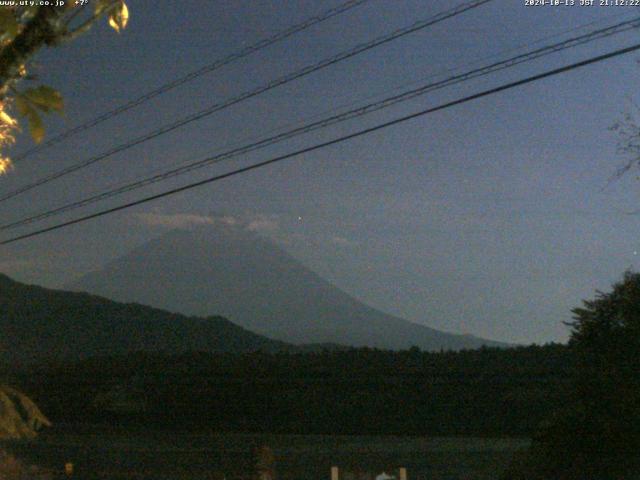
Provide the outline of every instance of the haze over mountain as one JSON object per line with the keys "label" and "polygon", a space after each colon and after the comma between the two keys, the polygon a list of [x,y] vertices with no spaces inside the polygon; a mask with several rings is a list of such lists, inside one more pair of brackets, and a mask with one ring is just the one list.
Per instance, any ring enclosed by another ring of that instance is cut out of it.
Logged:
{"label": "haze over mountain", "polygon": [[291,343],[336,343],[346,345],[398,349],[416,346],[427,350],[474,348],[484,345],[500,345],[495,342],[471,336],[446,333],[387,314],[366,305],[331,284],[307,268],[274,243],[249,230],[246,225],[217,222],[189,230],[177,229],[151,241],[106,265],[102,270],[89,273],[67,287],[73,290],[85,291],[123,302],[135,302],[189,315],[221,315],[254,332]]}
{"label": "haze over mountain", "polygon": [[137,304],[123,304],[85,293],[58,291],[16,282],[0,273],[0,357],[12,363],[48,360],[74,360],[95,356],[115,355],[141,351],[160,352],[172,354],[193,351],[219,352],[268,351],[291,350],[295,347],[254,334],[220,317],[196,318],[168,312]]}

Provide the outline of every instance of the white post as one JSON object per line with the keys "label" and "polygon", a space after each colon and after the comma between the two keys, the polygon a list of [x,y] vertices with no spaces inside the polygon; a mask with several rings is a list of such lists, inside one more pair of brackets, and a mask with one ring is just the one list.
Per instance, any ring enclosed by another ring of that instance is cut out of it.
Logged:
{"label": "white post", "polygon": [[339,471],[337,466],[332,466],[331,469],[331,480],[339,480]]}
{"label": "white post", "polygon": [[399,470],[399,480],[407,480],[407,471],[405,467],[400,467]]}

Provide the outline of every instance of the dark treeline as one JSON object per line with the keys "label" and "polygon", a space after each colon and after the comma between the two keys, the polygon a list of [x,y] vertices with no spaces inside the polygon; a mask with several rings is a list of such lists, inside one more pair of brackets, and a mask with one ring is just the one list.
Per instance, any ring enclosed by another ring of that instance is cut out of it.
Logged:
{"label": "dark treeline", "polygon": [[531,435],[549,412],[565,402],[572,364],[567,346],[554,344],[506,349],[488,348],[467,351],[431,353],[414,349],[398,352],[369,349],[329,350],[312,353],[195,353],[172,355],[142,353],[117,357],[94,358],[80,362],[36,367],[12,373],[12,381],[28,392],[55,423],[102,423],[177,429],[295,433],[474,435]]}

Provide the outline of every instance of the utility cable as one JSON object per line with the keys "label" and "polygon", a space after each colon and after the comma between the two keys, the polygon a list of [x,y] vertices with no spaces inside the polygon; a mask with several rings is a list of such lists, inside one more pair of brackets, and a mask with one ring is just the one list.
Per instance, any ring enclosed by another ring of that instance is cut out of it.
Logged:
{"label": "utility cable", "polygon": [[212,105],[200,111],[128,141],[107,151],[48,175],[15,190],[0,196],[0,202],[4,201],[94,164],[115,154],[126,150],[211,115],[216,112],[224,109],[283,85],[387,43],[409,34],[425,28],[480,6],[493,0],[473,0],[406,27],[400,29],[366,43],[361,44],[355,47],[286,75],[257,88],[229,99],[221,103]]}
{"label": "utility cable", "polygon": [[14,164],[34,154],[42,151],[67,139],[79,133],[89,129],[138,106],[150,100],[197,78],[250,55],[269,46],[286,39],[302,31],[361,5],[370,0],[351,0],[315,16],[311,17],[282,31],[261,40],[236,52],[234,52],[211,63],[163,85],[96,117],[63,132],[13,158]]}
{"label": "utility cable", "polygon": [[166,197],[185,191],[267,166],[291,158],[318,150],[356,138],[442,110],[527,84],[629,53],[640,50],[640,43],[634,45],[548,71],[496,87],[411,114],[400,117],[350,134],[339,137],[263,161],[173,189],[77,218],[2,241],[0,245],[9,244],[103,216]]}
{"label": "utility cable", "polygon": [[407,101],[433,91],[512,67],[565,49],[572,48],[592,41],[640,27],[640,17],[553,44],[457,75],[452,76],[440,81],[427,84],[342,113],[318,120],[282,133],[205,158],[125,185],[105,192],[0,226],[1,231],[29,224],[79,208],[180,175],[278,143],[285,140],[377,111],[401,102]]}

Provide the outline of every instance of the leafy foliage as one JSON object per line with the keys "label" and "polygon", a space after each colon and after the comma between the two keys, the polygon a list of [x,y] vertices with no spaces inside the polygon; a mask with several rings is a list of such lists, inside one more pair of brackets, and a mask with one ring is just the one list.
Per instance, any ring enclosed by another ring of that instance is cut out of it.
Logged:
{"label": "leafy foliage", "polygon": [[112,12],[109,16],[109,25],[113,28],[118,32],[119,32],[125,28],[128,22],[129,16],[127,5],[122,0],[112,11]]}
{"label": "leafy foliage", "polygon": [[[107,16],[109,24],[118,32],[125,28],[128,22],[129,14],[127,6],[123,0],[97,0],[92,11],[71,1],[62,6],[45,6],[33,4],[27,5],[4,6],[0,8],[0,152],[15,141],[14,134],[19,125],[7,110],[14,102],[19,115],[27,121],[32,138],[37,143],[41,142],[45,134],[45,129],[41,113],[62,112],[63,104],[61,93],[48,86],[43,85],[19,91],[17,85],[23,81],[31,81],[35,78],[28,75],[26,66],[33,56],[44,46],[53,47],[74,39],[89,29],[93,23],[102,16]],[[10,164],[10,158],[0,155],[0,173],[6,172]]]}
{"label": "leafy foliage", "polygon": [[2,155],[2,150],[7,147],[15,143],[15,133],[18,127],[18,122],[12,117],[5,112],[4,107],[8,102],[8,99],[4,102],[0,102],[0,175],[6,173],[11,167],[11,161],[9,157]]}
{"label": "leafy foliage", "polygon": [[542,426],[525,464],[505,478],[513,479],[526,478],[554,479],[595,478],[600,480],[636,478],[640,470],[640,342],[640,274],[627,272],[622,281],[614,285],[610,293],[597,292],[596,299],[583,301],[583,307],[574,309],[570,347],[575,363],[575,374],[572,379],[570,401]]}
{"label": "leafy foliage", "polygon": [[42,85],[36,88],[32,88],[20,93],[16,93],[16,106],[19,113],[27,119],[31,135],[36,143],[40,143],[45,135],[45,128],[39,112],[48,113],[52,110],[61,113],[63,110],[63,102],[61,94],[52,88],[47,86]]}
{"label": "leafy foliage", "polygon": [[578,393],[594,414],[599,416],[606,415],[611,417],[612,427],[621,433],[625,430],[625,443],[633,439],[634,445],[640,446],[640,274],[627,272],[622,282],[616,284],[611,292],[607,294],[599,292],[595,300],[584,302],[584,308],[575,309],[571,345],[577,354],[579,375],[577,379]]}

